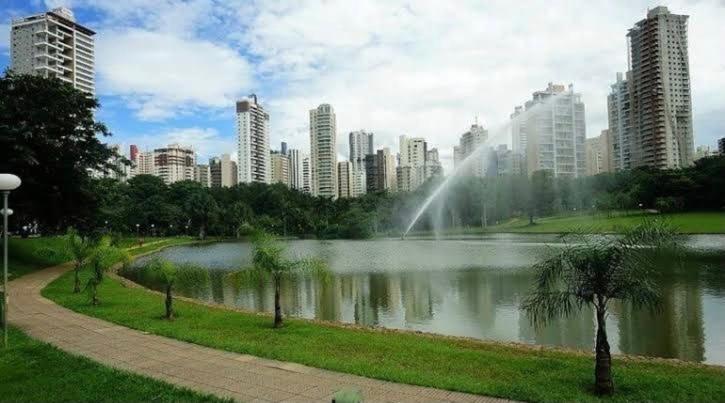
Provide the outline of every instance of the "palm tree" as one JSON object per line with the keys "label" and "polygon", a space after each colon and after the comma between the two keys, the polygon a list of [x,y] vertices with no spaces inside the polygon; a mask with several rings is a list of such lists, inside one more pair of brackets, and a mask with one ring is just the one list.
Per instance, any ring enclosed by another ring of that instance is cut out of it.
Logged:
{"label": "palm tree", "polygon": [[78,231],[71,227],[67,230],[66,234],[61,237],[62,241],[58,247],[49,247],[41,248],[37,253],[42,256],[57,260],[65,261],[71,259],[73,263],[74,275],[74,287],[73,292],[78,294],[81,290],[80,283],[80,272],[87,264],[94,247],[94,241],[88,237],[80,235]]}
{"label": "palm tree", "polygon": [[197,289],[203,286],[209,282],[209,272],[203,268],[188,264],[178,266],[164,259],[154,259],[141,270],[141,276],[145,278],[147,284],[151,284],[162,287],[166,296],[164,303],[166,311],[164,317],[172,321],[176,315],[173,305],[173,291],[177,286],[192,289]]}
{"label": "palm tree", "polygon": [[293,277],[299,273],[310,273],[326,281],[328,273],[324,264],[318,260],[306,259],[290,260],[284,257],[284,247],[280,244],[270,235],[261,231],[253,237],[254,251],[252,267],[240,270],[230,275],[234,280],[248,282],[256,279],[271,280],[274,287],[274,302],[275,306],[274,317],[274,328],[280,328],[283,324],[282,310],[280,298],[282,281]]}
{"label": "palm tree", "polygon": [[571,315],[584,306],[592,307],[596,314],[597,328],[595,346],[595,393],[608,396],[614,392],[611,368],[612,363],[605,323],[610,302],[614,300],[627,301],[635,307],[642,307],[656,310],[659,306],[660,296],[653,277],[654,264],[662,251],[677,251],[675,232],[664,222],[647,222],[629,231],[620,238],[596,239],[575,234],[576,243],[567,243],[560,252],[535,265],[535,288],[522,305],[535,326],[539,326],[557,317]]}
{"label": "palm tree", "polygon": [[88,260],[88,266],[90,267],[92,274],[87,283],[86,287],[89,291],[91,295],[91,302],[94,306],[100,304],[98,297],[98,287],[101,283],[104,277],[104,273],[114,265],[119,262],[128,262],[128,255],[124,250],[111,245],[111,240],[107,237],[102,237],[93,248]]}

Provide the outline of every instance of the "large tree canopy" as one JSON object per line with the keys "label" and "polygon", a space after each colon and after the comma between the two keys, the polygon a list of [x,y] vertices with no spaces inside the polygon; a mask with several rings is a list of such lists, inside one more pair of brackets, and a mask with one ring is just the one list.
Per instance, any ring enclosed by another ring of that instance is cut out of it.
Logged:
{"label": "large tree canopy", "polygon": [[16,75],[8,71],[0,80],[0,172],[8,172],[20,176],[24,184],[11,196],[18,224],[37,219],[41,225],[52,228],[58,228],[71,223],[82,226],[87,217],[87,212],[97,209],[95,195],[86,191],[91,171],[106,172],[115,168],[109,161],[116,154],[100,141],[101,137],[110,135],[106,127],[94,119],[94,111],[99,105],[97,100],[59,80],[27,75]]}

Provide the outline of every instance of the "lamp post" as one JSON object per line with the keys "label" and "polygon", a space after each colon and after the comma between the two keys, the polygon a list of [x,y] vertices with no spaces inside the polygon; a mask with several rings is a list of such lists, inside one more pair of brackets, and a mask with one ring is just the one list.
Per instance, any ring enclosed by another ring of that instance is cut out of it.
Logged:
{"label": "lamp post", "polygon": [[0,174],[0,191],[3,195],[3,275],[2,316],[4,345],[7,349],[8,341],[8,257],[8,217],[11,212],[8,206],[8,200],[10,192],[18,188],[22,182],[17,176],[10,174]]}

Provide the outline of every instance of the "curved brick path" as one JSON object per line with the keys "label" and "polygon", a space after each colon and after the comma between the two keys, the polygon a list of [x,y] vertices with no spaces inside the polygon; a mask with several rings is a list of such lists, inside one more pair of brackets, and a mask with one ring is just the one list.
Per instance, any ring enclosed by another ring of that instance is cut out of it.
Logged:
{"label": "curved brick path", "polygon": [[112,367],[133,372],[199,391],[243,401],[330,401],[334,392],[344,388],[355,388],[361,391],[365,401],[394,401],[503,402],[503,400],[430,388],[398,384],[304,366],[299,364],[269,360],[253,356],[222,351],[142,332],[76,313],[40,296],[43,287],[69,269],[70,265],[61,265],[23,276],[10,282],[9,293],[10,300],[9,321],[33,337],[52,344],[71,353],[84,356]]}

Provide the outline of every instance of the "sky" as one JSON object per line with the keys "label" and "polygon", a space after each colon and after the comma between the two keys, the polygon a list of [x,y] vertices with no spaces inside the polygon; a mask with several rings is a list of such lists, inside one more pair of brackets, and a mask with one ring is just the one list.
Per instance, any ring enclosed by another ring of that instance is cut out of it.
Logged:
{"label": "sky", "polygon": [[673,13],[689,15],[689,41],[695,144],[714,147],[718,138],[725,136],[725,53],[723,49],[725,6],[724,0],[655,2],[647,1],[530,1],[525,4],[508,1],[357,0],[353,1],[141,0],[0,0],[0,68],[9,67],[9,28],[11,20],[59,6],[71,7],[78,22],[96,31],[96,87],[101,106],[96,117],[107,124],[114,135],[108,142],[125,145],[137,144],[142,151],[175,142],[195,147],[201,161],[224,152],[235,156],[235,100],[254,92],[270,114],[271,148],[286,140],[292,148],[309,149],[309,111],[322,103],[332,104],[337,115],[339,157],[348,157],[348,132],[362,129],[375,132],[375,148],[387,146],[397,153],[399,135],[427,138],[429,148],[437,147],[446,168],[451,169],[453,146],[476,119],[495,135],[494,143],[511,143],[504,129],[515,106],[523,104],[534,91],[546,89],[547,83],[573,84],[586,106],[587,137],[594,137],[607,127],[606,96],[618,73],[627,69],[626,32],[653,7],[666,4]]}

